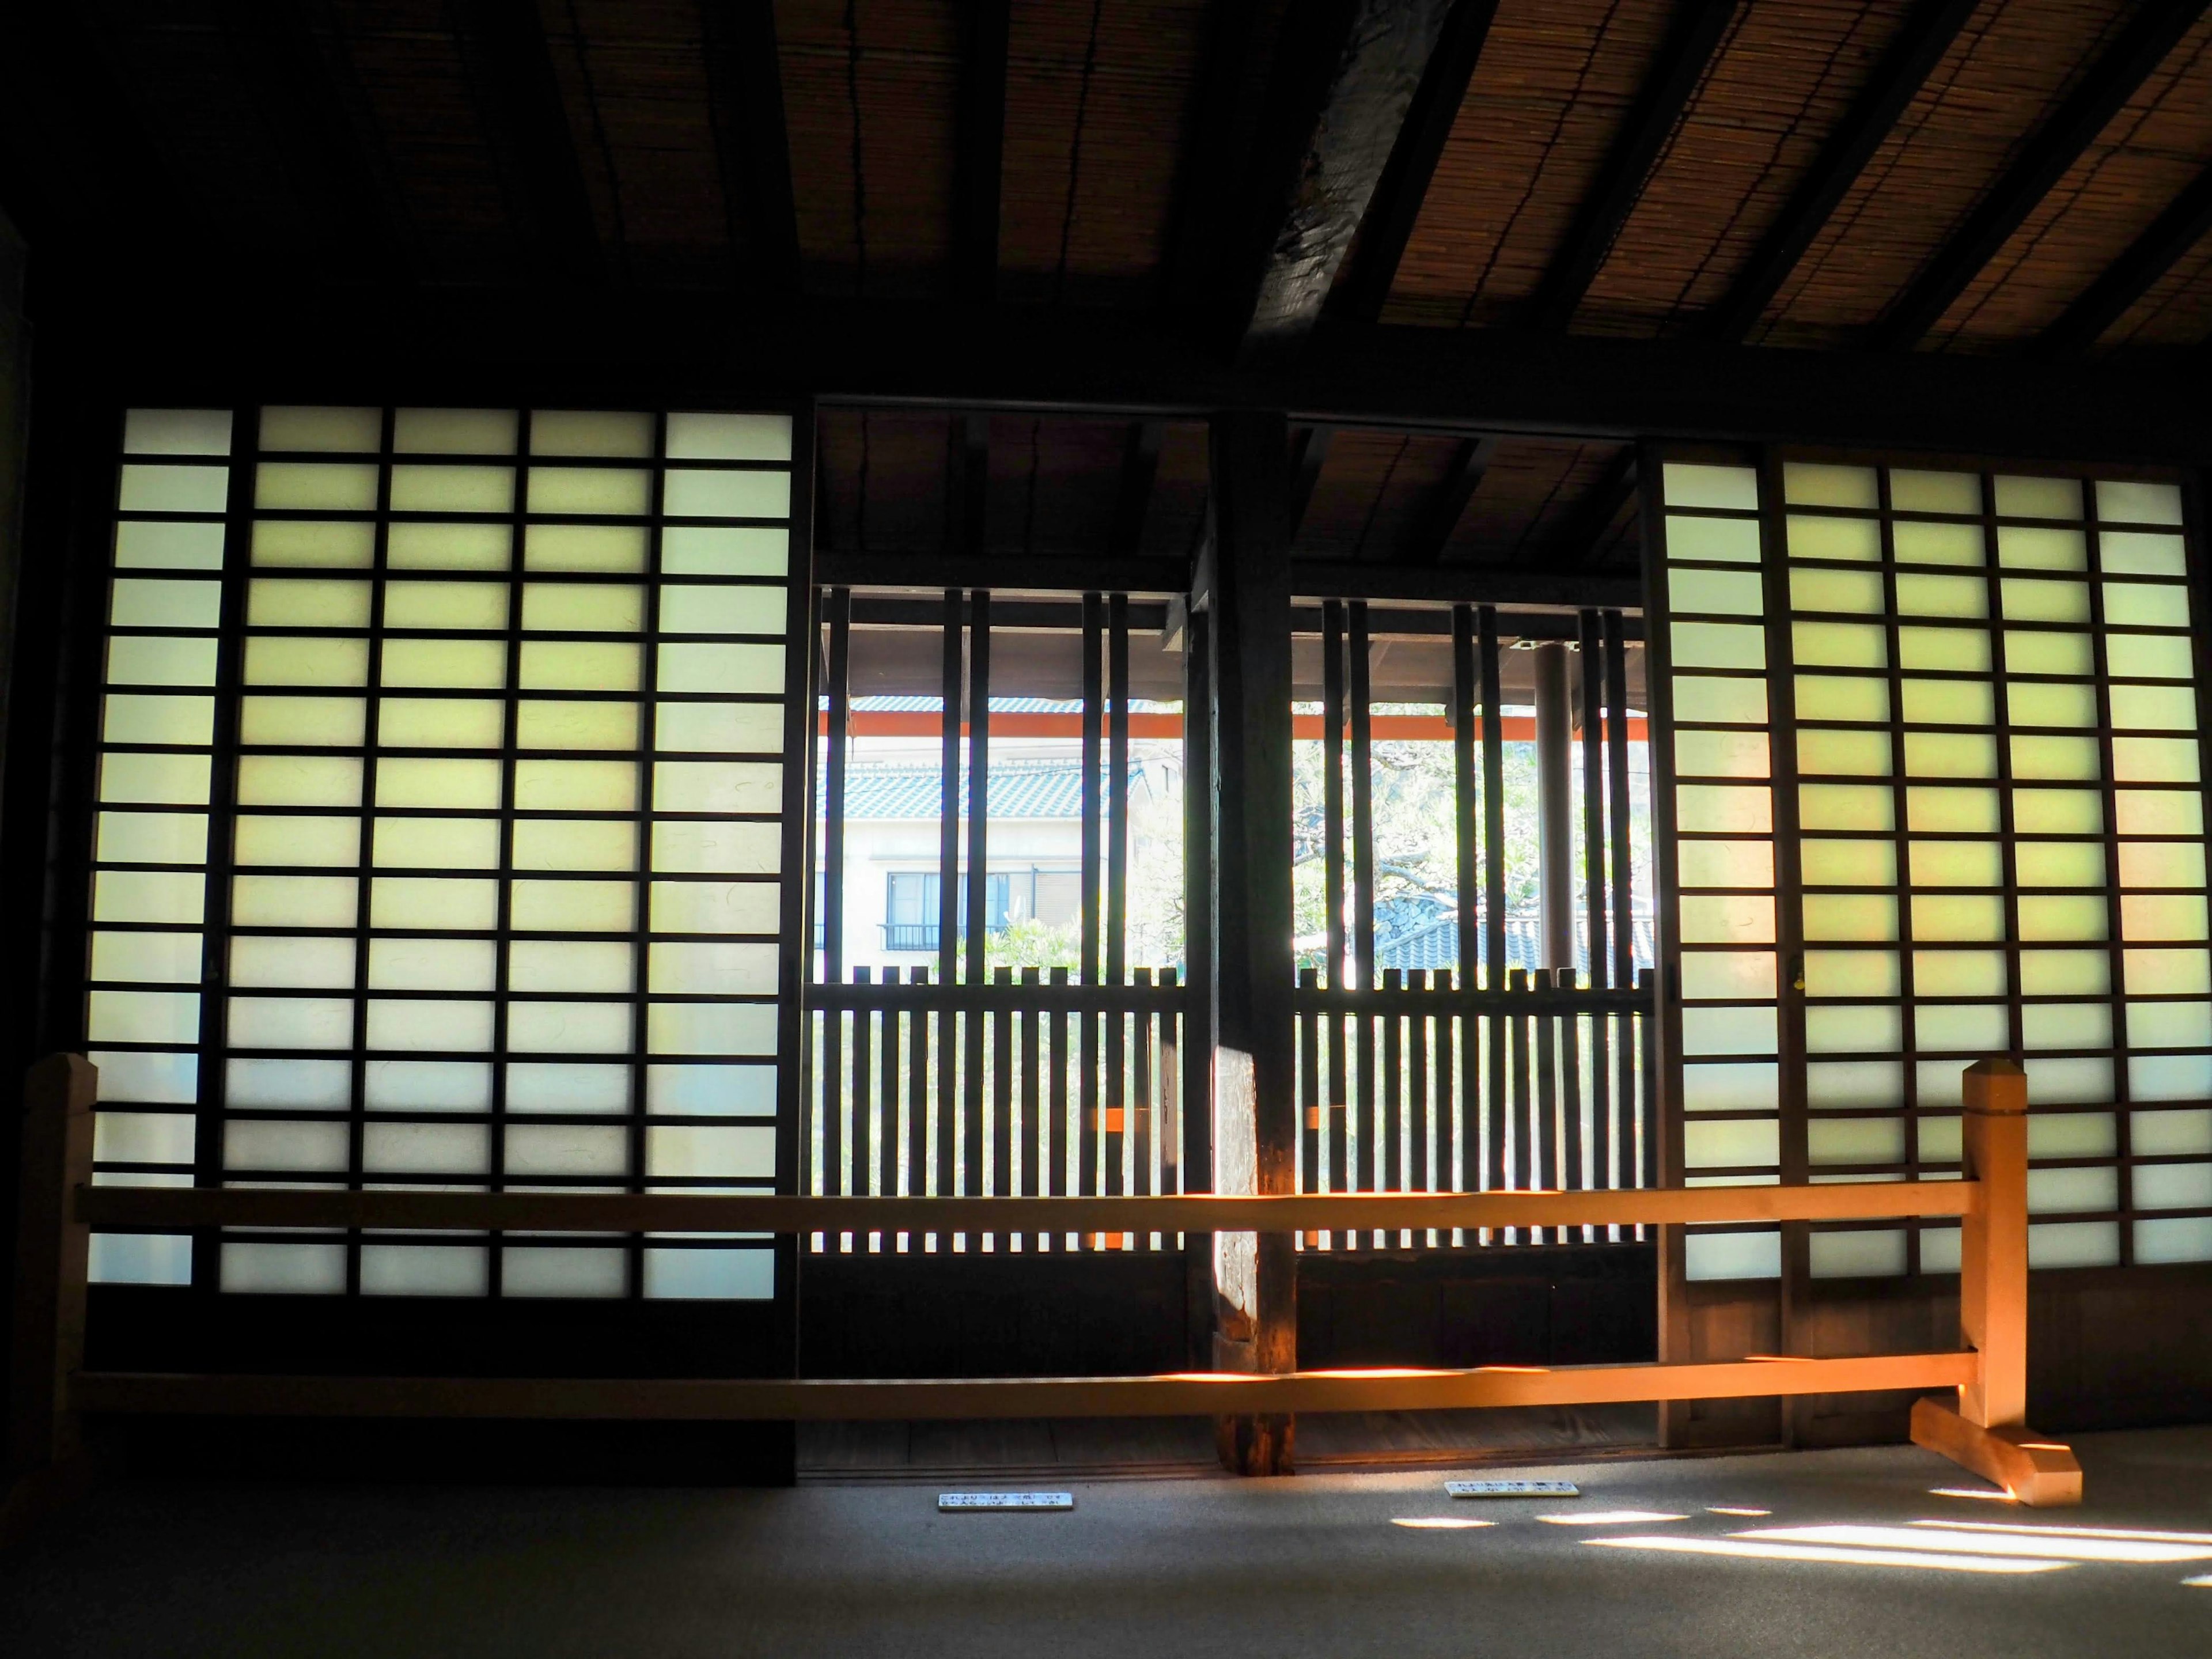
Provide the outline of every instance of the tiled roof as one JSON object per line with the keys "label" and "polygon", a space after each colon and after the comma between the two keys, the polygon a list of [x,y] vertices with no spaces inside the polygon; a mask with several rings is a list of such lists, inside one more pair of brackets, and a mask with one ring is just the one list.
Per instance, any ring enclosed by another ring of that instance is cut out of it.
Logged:
{"label": "tiled roof", "polygon": [[[1012,762],[991,767],[988,777],[988,814],[991,820],[1073,821],[1081,818],[1082,769],[1079,762],[1054,761],[1038,763]],[[854,766],[848,772],[845,811],[846,821],[931,820],[941,815],[941,771],[937,764]],[[959,807],[963,816],[969,809],[968,777],[963,767]],[[817,782],[817,814],[826,811],[826,782]],[[1141,787],[1142,768],[1133,766],[1129,774],[1133,786]]]}
{"label": "tiled roof", "polygon": [[[1449,915],[1400,934],[1376,941],[1376,966],[1380,969],[1455,969],[1458,965],[1457,916]],[[1540,962],[1540,918],[1510,915],[1505,920],[1508,969],[1534,969]],[[1638,968],[1652,966],[1656,959],[1656,941],[1651,918],[1638,915],[1633,922],[1633,954]],[[1587,972],[1587,938],[1578,928],[1576,957],[1577,969]]]}

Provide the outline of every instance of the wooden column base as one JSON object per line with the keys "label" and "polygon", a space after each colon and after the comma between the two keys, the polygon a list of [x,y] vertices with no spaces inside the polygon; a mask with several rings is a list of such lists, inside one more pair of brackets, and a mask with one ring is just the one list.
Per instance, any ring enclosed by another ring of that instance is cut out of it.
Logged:
{"label": "wooden column base", "polygon": [[1249,1416],[1224,1416],[1215,1419],[1217,1449],[1224,1468],[1232,1474],[1248,1476],[1276,1476],[1294,1474],[1294,1414],[1263,1414]]}
{"label": "wooden column base", "polygon": [[1929,1396],[1916,1402],[1911,1413],[1911,1432],[1913,1443],[1939,1454],[2003,1487],[2021,1503],[2035,1507],[2078,1505],[2083,1495],[2081,1468],[2069,1448],[2044,1437],[2023,1425],[1986,1428],[1966,1420],[1953,1406]]}

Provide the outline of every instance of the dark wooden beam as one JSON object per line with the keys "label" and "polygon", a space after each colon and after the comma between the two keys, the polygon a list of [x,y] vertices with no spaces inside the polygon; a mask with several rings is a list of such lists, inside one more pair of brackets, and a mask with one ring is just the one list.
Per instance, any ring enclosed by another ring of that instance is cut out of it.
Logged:
{"label": "dark wooden beam", "polygon": [[1457,447],[1444,477],[1438,483],[1400,555],[1413,562],[1433,563],[1441,559],[1462,515],[1480,486],[1496,454],[1498,440],[1486,437],[1462,440]]}
{"label": "dark wooden beam", "polygon": [[743,287],[776,295],[796,295],[803,283],[774,10],[771,0],[698,0],[710,112],[733,258]]}
{"label": "dark wooden beam", "polygon": [[1480,58],[1497,9],[1498,0],[1457,0],[1451,9],[1359,228],[1358,240],[1329,302],[1330,311],[1350,320],[1372,321],[1379,318]]}
{"label": "dark wooden beam", "polygon": [[960,8],[962,46],[958,91],[957,144],[954,179],[952,272],[955,299],[987,307],[994,299],[998,264],[1011,0],[969,0]]}
{"label": "dark wooden beam", "polygon": [[420,274],[420,252],[404,200],[386,173],[373,164],[353,124],[356,100],[338,84],[317,35],[337,33],[319,0],[224,0],[217,15],[219,27],[262,118],[272,153],[292,178],[302,204],[320,226],[325,268],[352,272],[356,281],[409,284]]}
{"label": "dark wooden beam", "polygon": [[1726,296],[1701,320],[1700,331],[1711,337],[1740,341],[1748,334],[1948,51],[1982,0],[1923,0],[1900,27],[1857,97],[1738,274]]}
{"label": "dark wooden beam", "polygon": [[2208,166],[2112,264],[2078,296],[2036,342],[2037,353],[2049,357],[2087,351],[2164,276],[2183,256],[2212,231],[2212,166]]}
{"label": "dark wooden beam", "polygon": [[[74,323],[87,374],[108,375],[141,402],[612,398],[780,401],[807,393],[842,406],[1066,413],[1110,420],[1203,418],[1224,407],[1285,407],[1297,425],[1369,426],[1468,436],[1524,433],[1615,442],[1638,438],[1916,449],[2015,459],[2202,465],[2212,461],[2212,406],[2191,350],[2148,348],[2059,364],[1978,354],[1820,353],[1696,341],[1322,323],[1295,362],[1233,366],[1176,327],[1143,316],[1008,307],[981,313],[955,307],[821,300],[787,307],[770,329],[722,296],[662,294],[576,307],[558,295],[420,290],[333,323],[321,295],[244,281],[214,296],[139,287],[41,319]],[[561,341],[559,362],[546,358],[547,338]]]}
{"label": "dark wooden beam", "polygon": [[2207,0],[2154,0],[2139,11],[1973,209],[1868,332],[1867,344],[1878,350],[1909,349],[1934,327],[2204,12]]}
{"label": "dark wooden beam", "polygon": [[472,96],[521,238],[545,274],[572,285],[593,286],[605,280],[605,259],[561,89],[534,0],[455,0],[452,12]]}
{"label": "dark wooden beam", "polygon": [[1132,423],[1127,438],[1115,512],[1109,532],[1109,552],[1115,556],[1131,556],[1141,550],[1166,422],[1150,419]]}
{"label": "dark wooden beam", "polygon": [[[1461,604],[1504,605],[1641,609],[1644,600],[1642,577],[1559,569],[1464,563],[1415,566],[1294,560],[1291,567],[1291,592],[1302,599],[1329,599],[1437,605]],[[1449,618],[1438,622],[1438,631],[1449,631]]]}
{"label": "dark wooden beam", "polygon": [[1596,479],[1576,501],[1556,542],[1555,566],[1563,570],[1583,569],[1595,562],[1607,532],[1637,493],[1638,477],[1638,455],[1634,446],[1623,446]]}
{"label": "dark wooden beam", "polygon": [[[1298,1133],[1292,1049],[1291,640],[1288,542],[1283,509],[1288,495],[1288,428],[1279,413],[1232,411],[1213,420],[1209,449],[1216,528],[1212,595],[1212,749],[1216,769],[1212,842],[1216,856],[1212,936],[1216,945],[1210,996],[1216,1045],[1214,1192],[1262,1194],[1293,1192]],[[1216,1239],[1214,1369],[1265,1374],[1292,1371],[1297,1366],[1296,1253],[1287,1234],[1233,1234]],[[1260,1476],[1291,1472],[1293,1423],[1286,1415],[1218,1419],[1218,1447],[1233,1472]]]}
{"label": "dark wooden beam", "polygon": [[1742,0],[1679,0],[1667,37],[1570,228],[1527,309],[1529,325],[1549,332],[1567,329],[1641,194],[1648,174],[1698,86],[1709,63],[1729,29]]}
{"label": "dark wooden beam", "polygon": [[1202,314],[1222,253],[1222,234],[1245,166],[1245,136],[1258,97],[1248,67],[1259,46],[1261,8],[1256,0],[1213,0],[1208,9],[1203,60],[1191,97],[1179,155],[1181,161],[1163,270],[1162,308],[1186,318]]}
{"label": "dark wooden beam", "polygon": [[1286,518],[1287,540],[1294,544],[1328,455],[1334,429],[1328,426],[1316,424],[1298,428],[1292,441],[1291,495]]}
{"label": "dark wooden beam", "polygon": [[1327,0],[1288,9],[1276,46],[1266,106],[1244,198],[1249,217],[1241,237],[1231,245],[1222,281],[1225,320],[1241,354],[1280,353],[1301,344],[1317,321],[1391,155],[1449,12],[1449,0]]}

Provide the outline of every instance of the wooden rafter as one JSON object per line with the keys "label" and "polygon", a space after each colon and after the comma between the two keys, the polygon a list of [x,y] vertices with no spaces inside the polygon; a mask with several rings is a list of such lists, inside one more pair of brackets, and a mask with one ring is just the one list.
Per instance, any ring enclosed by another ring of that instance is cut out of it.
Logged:
{"label": "wooden rafter", "polygon": [[2002,176],[1869,331],[1867,343],[1875,349],[1899,350],[1911,348],[1938,322],[2206,10],[2207,0],[2156,0],[2141,9]]}
{"label": "wooden rafter", "polygon": [[1711,337],[1738,341],[1747,337],[1927,80],[1982,0],[1924,0],[1907,18],[1852,105],[1738,274],[1728,294],[1702,319],[1700,331]]}
{"label": "wooden rafter", "polygon": [[1327,425],[1310,425],[1298,428],[1292,440],[1291,468],[1291,494],[1287,513],[1287,540],[1293,544],[1327,459],[1334,431]]}
{"label": "wooden rafter", "polygon": [[1253,216],[1240,242],[1231,244],[1223,278],[1224,310],[1243,352],[1264,353],[1297,346],[1316,325],[1395,148],[1451,9],[1449,0],[1334,0],[1334,3],[1291,9],[1277,46],[1267,106],[1247,187],[1244,208]]}
{"label": "wooden rafter", "polygon": [[1498,441],[1492,437],[1463,439],[1457,447],[1444,477],[1436,486],[1402,551],[1404,558],[1420,562],[1435,562],[1442,558],[1458,522],[1479,488],[1497,453]]}
{"label": "wooden rafter", "polygon": [[775,295],[795,295],[801,287],[800,258],[778,49],[772,0],[699,0],[711,118],[732,251],[743,286]]}
{"label": "wooden rafter", "polygon": [[1333,312],[1351,320],[1373,321],[1379,317],[1476,67],[1497,9],[1497,0],[1458,0],[1449,13],[1359,228],[1358,238],[1329,302]]}
{"label": "wooden rafter", "polygon": [[1565,330],[1601,269],[1641,193],[1649,173],[1687,106],[1741,6],[1741,0],[1680,0],[1668,36],[1597,175],[1528,308],[1528,325],[1542,331]]}
{"label": "wooden rafter", "polygon": [[605,254],[547,40],[533,0],[458,0],[451,9],[472,96],[521,235],[546,270],[571,283],[594,285],[605,277]]}
{"label": "wooden rafter", "polygon": [[1565,568],[1587,568],[1595,562],[1607,532],[1637,491],[1638,475],[1636,447],[1625,445],[1618,451],[1598,477],[1575,502],[1555,543],[1559,551],[1554,563]]}
{"label": "wooden rafter", "polygon": [[2036,350],[2042,356],[2059,356],[2088,349],[2191,248],[2212,230],[2212,166],[2208,166],[2112,264],[2108,267],[2036,341]]}
{"label": "wooden rafter", "polygon": [[1110,533],[1109,551],[1115,555],[1132,555],[1141,550],[1166,422],[1149,419],[1131,423],[1127,438]]}
{"label": "wooden rafter", "polygon": [[972,0],[962,6],[962,51],[958,88],[957,144],[954,179],[953,280],[955,298],[969,304],[989,305],[995,296],[999,249],[1011,0]]}

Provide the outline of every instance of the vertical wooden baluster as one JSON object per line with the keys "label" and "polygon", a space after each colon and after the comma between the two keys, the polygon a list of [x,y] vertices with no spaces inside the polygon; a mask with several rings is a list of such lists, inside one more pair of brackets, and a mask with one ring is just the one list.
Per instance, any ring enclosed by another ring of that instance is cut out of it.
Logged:
{"label": "vertical wooden baluster", "polygon": [[[1437,970],[1431,977],[1435,1004],[1436,1054],[1433,1070],[1436,1094],[1434,1121],[1435,1148],[1430,1190],[1462,1190],[1465,1184],[1461,1173],[1461,1112],[1456,1082],[1459,1076],[1455,1054],[1458,1019],[1455,1006],[1457,989],[1451,970]],[[1448,1242],[1455,1247],[1465,1243],[1462,1230],[1451,1230]]]}
{"label": "vertical wooden baluster", "polygon": [[[1041,1095],[1038,1073],[1041,1042],[1042,998],[1033,994],[1025,997],[1021,1030],[1021,1186],[1015,1189],[1028,1195],[1042,1195],[1046,1190],[1042,1182],[1044,1152],[1040,1130]],[[1024,967],[1020,978],[1024,988],[1031,990],[1041,986],[1042,974],[1038,966]],[[1033,1238],[1030,1248],[1036,1247]]]}
{"label": "vertical wooden baluster", "polygon": [[[980,1189],[994,1195],[1014,1195],[1018,1192],[1012,1180],[1013,996],[1014,971],[1010,966],[1000,965],[994,969],[993,978],[997,1007],[993,1011],[991,1169],[989,1183]],[[998,1237],[990,1247],[1000,1251],[1011,1248],[1011,1237]]]}
{"label": "vertical wooden baluster", "polygon": [[[1429,1098],[1428,973],[1419,969],[1408,970],[1407,1027],[1407,1134],[1408,1151],[1401,1183],[1406,1190],[1430,1190]],[[1401,1242],[1425,1245],[1432,1240],[1425,1232],[1418,1239],[1401,1232]]]}
{"label": "vertical wooden baluster", "polygon": [[[852,1136],[852,1190],[857,1194],[880,1194],[883,1190],[874,1178],[882,1162],[885,1140],[873,1085],[873,1014],[863,1001],[853,1010],[852,1097],[854,1112]],[[854,966],[850,975],[854,986],[866,985],[869,976],[867,969]],[[869,1247],[864,1237],[855,1237],[855,1249],[865,1251]]]}
{"label": "vertical wooden baluster", "polygon": [[[1300,1112],[1300,1191],[1319,1193],[1328,1191],[1321,1164],[1322,1109],[1319,1083],[1318,1020],[1312,1001],[1318,994],[1319,972],[1311,966],[1298,969],[1297,988],[1299,1008],[1295,1030]],[[1305,1244],[1319,1243],[1321,1233],[1309,1232],[1302,1237]]]}
{"label": "vertical wooden baluster", "polygon": [[961,743],[964,704],[964,601],[959,589],[945,592],[942,631],[939,897],[936,982],[945,994],[932,1000],[927,1020],[933,1040],[934,1085],[928,1091],[930,1127],[934,1138],[934,1194],[955,1194],[955,1166],[961,1136],[957,1070],[959,1021],[954,990],[960,978]]}
{"label": "vertical wooden baluster", "polygon": [[[1076,1145],[1074,1115],[1078,1108],[1068,1071],[1068,1019],[1064,998],[1054,998],[1048,1021],[1048,1059],[1047,1075],[1047,1100],[1042,1111],[1043,1146],[1041,1156],[1044,1177],[1042,1195],[1061,1196],[1069,1194],[1068,1159],[1071,1148]],[[1050,982],[1054,990],[1064,992],[1070,983],[1069,969],[1058,965],[1050,970]],[[1067,1249],[1069,1234],[1049,1235],[1055,1248]]]}
{"label": "vertical wooden baluster", "polygon": [[[1179,995],[1164,1000],[1159,1019],[1160,1047],[1158,1088],[1160,1102],[1160,1115],[1156,1134],[1160,1173],[1158,1190],[1170,1195],[1182,1193],[1182,1063]],[[1160,969],[1159,983],[1169,992],[1179,991],[1181,979],[1175,967]]]}
{"label": "vertical wooden baluster", "polygon": [[[1559,1187],[1571,1191],[1587,1190],[1590,1184],[1584,1159],[1583,1098],[1582,1078],[1580,1015],[1575,1004],[1566,1001],[1553,1018],[1559,1043],[1562,1134],[1563,1138]],[[1577,990],[1577,975],[1572,969],[1560,969],[1554,978],[1560,989],[1571,994]],[[1568,1241],[1590,1242],[1589,1228],[1567,1228],[1562,1237]]]}
{"label": "vertical wooden baluster", "polygon": [[[1133,1019],[1130,1112],[1134,1115],[1131,1144],[1131,1180],[1128,1190],[1139,1196],[1154,1193],[1152,1166],[1153,1117],[1152,1058],[1153,1011],[1147,998],[1138,1002]],[[1153,976],[1152,969],[1140,967],[1133,970],[1133,981],[1141,998],[1151,990]],[[1150,1236],[1131,1235],[1133,1248],[1151,1248]]]}
{"label": "vertical wooden baluster", "polygon": [[1403,1185],[1403,1094],[1405,981],[1402,970],[1394,968],[1382,970],[1382,1038],[1376,1118],[1376,1156],[1372,1166],[1377,1190],[1400,1190]]}
{"label": "vertical wooden baluster", "polygon": [[[926,1000],[916,999],[908,1017],[908,1191],[916,1195],[943,1191],[933,1178],[929,1153],[929,1138],[932,1128],[932,1091],[930,1087],[931,1041],[935,1013]],[[908,971],[909,985],[927,987],[931,981],[928,968],[913,965]],[[935,1236],[931,1234],[927,1240],[916,1238],[916,1246],[934,1249]]]}
{"label": "vertical wooden baluster", "polygon": [[[1532,1018],[1534,1039],[1535,1077],[1530,1111],[1533,1154],[1530,1167],[1531,1186],[1539,1189],[1566,1186],[1562,1170],[1558,1081],[1555,1048],[1555,1016],[1548,1006],[1558,976],[1556,970],[1538,969],[1532,976]],[[1565,1242],[1565,1229],[1553,1229],[1553,1243]],[[1532,1231],[1532,1242],[1543,1243],[1544,1229]]]}
{"label": "vertical wooden baluster", "polygon": [[[1528,1006],[1531,997],[1531,970],[1510,969],[1505,980],[1511,999],[1507,1044],[1510,1085],[1508,1111],[1510,1126],[1510,1188],[1525,1191],[1534,1187],[1537,1165],[1532,1103],[1532,1055]],[[1529,1230],[1525,1242],[1534,1242],[1541,1230]]]}

